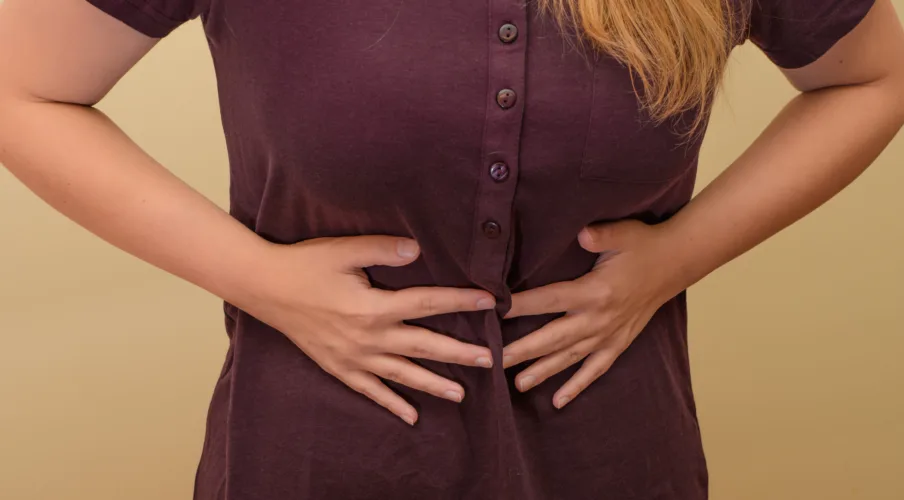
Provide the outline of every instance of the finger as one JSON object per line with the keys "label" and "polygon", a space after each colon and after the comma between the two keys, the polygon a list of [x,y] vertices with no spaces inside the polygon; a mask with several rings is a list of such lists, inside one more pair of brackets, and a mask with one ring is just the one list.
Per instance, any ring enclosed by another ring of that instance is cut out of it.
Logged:
{"label": "finger", "polygon": [[380,377],[435,396],[441,398],[460,403],[464,397],[464,390],[462,386],[454,382],[444,378],[399,356],[387,355],[380,355],[366,365],[367,369]]}
{"label": "finger", "polygon": [[543,382],[552,376],[581,361],[593,352],[598,342],[596,338],[589,338],[539,359],[517,375],[515,380],[516,386],[521,392],[527,391]]}
{"label": "finger", "polygon": [[364,235],[360,236],[329,238],[322,238],[322,244],[326,245],[331,259],[344,268],[363,268],[377,265],[394,266],[404,266],[414,261],[419,256],[419,247],[416,241],[409,238],[380,235]]}
{"label": "finger", "polygon": [[566,281],[551,284],[517,293],[512,295],[512,306],[505,316],[505,318],[563,312],[579,307],[585,303],[582,283],[578,281]]}
{"label": "finger", "polygon": [[614,248],[618,246],[617,230],[619,227],[619,223],[597,223],[585,227],[578,233],[578,241],[582,248],[593,253],[601,253]]}
{"label": "finger", "polygon": [[493,295],[488,292],[480,290],[445,287],[412,287],[397,291],[371,290],[382,297],[382,302],[378,305],[390,318],[397,320],[422,318],[441,314],[468,311],[473,311],[493,309],[496,303]]}
{"label": "finger", "polygon": [[470,366],[488,368],[492,367],[492,353],[488,348],[462,342],[447,336],[423,328],[405,325],[402,326],[387,333],[379,346],[387,352],[407,357],[425,359],[441,362]]}
{"label": "finger", "polygon": [[582,365],[572,377],[557,391],[553,397],[553,404],[556,408],[560,409],[570,402],[588,387],[592,383],[598,379],[607,372],[619,355],[621,351],[612,346],[594,352],[585,359]]}
{"label": "finger", "polygon": [[388,410],[410,425],[414,425],[418,417],[417,411],[401,397],[384,384],[378,377],[370,373],[360,371],[344,377],[339,377],[344,383],[357,392],[362,394]]}
{"label": "finger", "polygon": [[512,343],[505,346],[503,350],[503,367],[507,368],[527,360],[538,358],[557,351],[574,344],[590,335],[591,331],[586,327],[585,322],[579,315],[567,315],[546,324],[539,329]]}

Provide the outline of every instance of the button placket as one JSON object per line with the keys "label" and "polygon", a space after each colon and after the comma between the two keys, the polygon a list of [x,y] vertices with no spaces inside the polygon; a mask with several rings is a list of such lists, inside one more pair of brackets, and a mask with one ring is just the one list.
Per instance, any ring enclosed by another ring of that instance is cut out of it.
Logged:
{"label": "button placket", "polygon": [[483,173],[480,177],[469,271],[473,280],[487,289],[496,292],[504,291],[510,239],[512,235],[512,211],[518,175],[518,161],[521,127],[524,109],[527,9],[520,0],[490,0],[490,21],[488,37],[489,49],[488,102],[485,116],[482,164]]}

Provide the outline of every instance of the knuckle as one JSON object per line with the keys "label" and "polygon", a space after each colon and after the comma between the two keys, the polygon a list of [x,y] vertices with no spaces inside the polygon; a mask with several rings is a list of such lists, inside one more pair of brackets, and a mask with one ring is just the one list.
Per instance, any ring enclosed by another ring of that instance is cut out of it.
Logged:
{"label": "knuckle", "polygon": [[346,382],[347,386],[357,392],[369,396],[370,389],[361,384],[353,381]]}
{"label": "knuckle", "polygon": [[385,324],[380,316],[375,314],[368,314],[359,318],[359,325],[364,329],[368,331],[373,331],[381,326]]}
{"label": "knuckle", "polygon": [[[341,375],[335,364],[331,363],[318,363],[319,365],[326,373],[335,378],[342,380]],[[351,387],[351,385],[349,382],[343,381],[345,383]]]}
{"label": "knuckle", "polygon": [[357,392],[366,395],[371,392],[369,387],[362,381],[356,378],[346,378],[342,380],[348,387]]}
{"label": "knuckle", "polygon": [[356,346],[359,351],[370,353],[378,351],[380,342],[376,336],[368,332],[360,332],[362,333],[356,336],[355,341]]}
{"label": "knuckle", "polygon": [[362,302],[360,303],[348,308],[346,314],[352,321],[361,326],[366,328],[370,328],[376,325],[379,321],[380,317],[378,309],[371,302]]}
{"label": "knuckle", "polygon": [[604,336],[598,335],[600,336],[595,336],[590,338],[588,342],[587,349],[588,347],[588,352],[592,352],[597,351],[601,349],[605,346],[607,338]]}
{"label": "knuckle", "polygon": [[567,352],[567,358],[571,365],[583,358],[583,353],[576,349],[569,349]]}
{"label": "knuckle", "polygon": [[398,383],[402,383],[402,376],[398,370],[391,369],[386,372],[384,378],[391,381]]}
{"label": "knuckle", "polygon": [[594,381],[598,379],[602,376],[607,372],[610,365],[608,362],[598,362],[590,369],[586,380],[582,380],[581,382],[585,387],[590,385]]}
{"label": "knuckle", "polygon": [[570,336],[570,332],[563,329],[559,329],[551,332],[550,339],[554,346],[560,346],[567,342]]}
{"label": "knuckle", "polygon": [[336,373],[336,376],[342,379],[352,378],[356,378],[357,372],[360,371],[361,365],[358,357],[348,355],[344,353],[340,356],[334,356],[332,363],[331,361],[333,371]]}
{"label": "knuckle", "polygon": [[340,341],[337,339],[331,339],[333,340],[323,342],[318,345],[319,357],[335,360],[342,358],[342,345],[346,345],[346,341]]}
{"label": "knuckle", "polygon": [[595,288],[595,295],[598,301],[607,302],[613,298],[614,294],[612,287],[607,283],[600,283]]}
{"label": "knuckle", "polygon": [[381,301],[379,297],[375,297],[359,301],[359,309],[361,314],[369,318],[380,318],[385,312]]}
{"label": "knuckle", "polygon": [[438,304],[436,300],[433,296],[429,295],[423,295],[418,298],[418,306],[421,311],[425,313],[431,314],[435,313],[438,309]]}
{"label": "knuckle", "polygon": [[328,356],[339,361],[347,365],[352,365],[351,361],[355,358],[358,353],[358,346],[356,342],[352,340],[345,340],[345,341],[333,343],[329,343],[323,346]]}
{"label": "knuckle", "polygon": [[606,316],[595,311],[590,314],[582,314],[577,317],[578,322],[577,326],[582,329],[592,332],[597,332],[605,323]]}
{"label": "knuckle", "polygon": [[418,358],[430,358],[434,356],[434,353],[432,349],[422,343],[418,342],[418,343],[413,344],[410,350],[412,356]]}
{"label": "knuckle", "polygon": [[369,387],[361,387],[358,392],[368,398],[378,403],[382,404],[378,395]]}
{"label": "knuckle", "polygon": [[356,302],[352,300],[343,300],[335,305],[333,309],[335,313],[344,317],[350,320],[355,320],[364,314],[364,304],[361,302]]}

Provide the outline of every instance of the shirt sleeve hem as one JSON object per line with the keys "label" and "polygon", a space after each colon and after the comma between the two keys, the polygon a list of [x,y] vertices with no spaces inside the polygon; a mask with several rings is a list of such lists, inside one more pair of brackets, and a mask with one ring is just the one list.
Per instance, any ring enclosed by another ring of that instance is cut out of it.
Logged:
{"label": "shirt sleeve hem", "polygon": [[771,61],[783,69],[798,69],[806,66],[814,62],[823,56],[843,38],[859,25],[869,12],[876,0],[861,1],[857,8],[849,12],[842,21],[837,23],[829,36],[816,34],[811,35],[812,44],[807,45],[807,51],[791,51],[771,50],[767,49],[764,51]]}
{"label": "shirt sleeve hem", "polygon": [[166,36],[182,23],[155,10],[147,4],[136,0],[86,0],[97,8],[143,34],[153,38],[162,38]]}

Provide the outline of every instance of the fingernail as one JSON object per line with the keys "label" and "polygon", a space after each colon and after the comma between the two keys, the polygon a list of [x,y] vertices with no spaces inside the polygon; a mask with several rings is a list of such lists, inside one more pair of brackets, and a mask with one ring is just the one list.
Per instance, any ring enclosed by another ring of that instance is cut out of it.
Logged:
{"label": "fingernail", "polygon": [[592,243],[594,242],[594,238],[592,233],[586,227],[581,230],[579,234],[579,238],[583,238],[584,242],[587,243]]}
{"label": "fingernail", "polygon": [[411,415],[406,414],[401,417],[405,422],[412,426],[415,424],[415,417]]}
{"label": "fingernail", "polygon": [[520,382],[519,387],[522,392],[527,390],[531,388],[533,384],[536,379],[535,376],[529,375],[523,377]]}
{"label": "fingernail", "polygon": [[418,246],[416,242],[411,240],[406,239],[398,240],[397,247],[397,251],[400,256],[405,258],[409,258],[415,256],[418,251]]}
{"label": "fingernail", "polygon": [[560,409],[568,403],[571,399],[568,395],[564,395],[562,396],[561,396],[557,399],[555,404],[556,408]]}
{"label": "fingernail", "polygon": [[444,392],[444,396],[445,398],[455,402],[461,402],[463,398],[460,392],[450,390]]}
{"label": "fingernail", "polygon": [[477,305],[478,309],[484,310],[489,309],[493,309],[496,305],[495,300],[490,298],[484,297],[477,301]]}
{"label": "fingernail", "polygon": [[490,358],[484,357],[478,357],[476,360],[476,364],[481,367],[487,368],[491,368],[492,366],[492,361]]}

